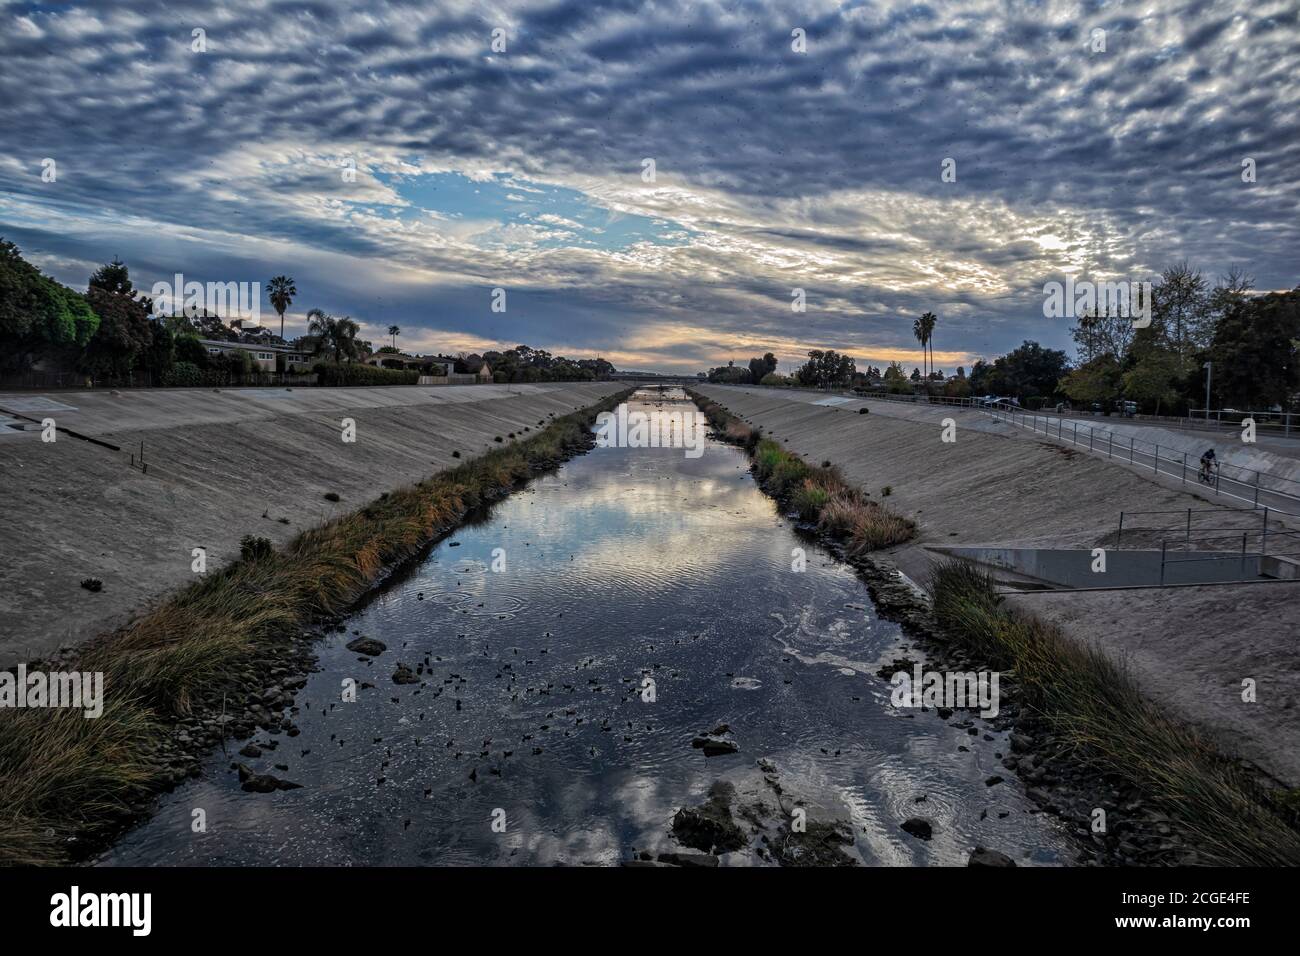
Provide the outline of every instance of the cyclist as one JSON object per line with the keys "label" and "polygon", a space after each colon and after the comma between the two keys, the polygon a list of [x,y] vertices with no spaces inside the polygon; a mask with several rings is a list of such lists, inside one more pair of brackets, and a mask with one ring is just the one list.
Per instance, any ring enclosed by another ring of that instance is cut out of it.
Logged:
{"label": "cyclist", "polygon": [[1217,464],[1216,454],[1213,448],[1209,448],[1201,457],[1200,462],[1201,467],[1199,475],[1200,480],[1208,484],[1213,482],[1213,472]]}

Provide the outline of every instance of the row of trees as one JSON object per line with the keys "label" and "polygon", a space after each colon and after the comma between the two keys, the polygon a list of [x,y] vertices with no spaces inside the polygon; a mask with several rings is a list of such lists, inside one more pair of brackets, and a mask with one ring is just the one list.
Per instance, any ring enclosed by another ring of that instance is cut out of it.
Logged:
{"label": "row of trees", "polygon": [[499,383],[605,380],[611,378],[616,370],[613,364],[602,358],[577,360],[555,355],[544,349],[535,349],[522,344],[505,351],[490,350],[483,353],[460,353],[457,357],[457,369],[475,374],[484,363],[492,370],[493,380]]}
{"label": "row of trees", "polygon": [[[284,315],[299,293],[292,277],[277,275],[267,282],[268,299],[280,318],[281,335],[233,329],[222,317],[209,314],[155,316],[153,301],[134,288],[127,265],[116,259],[91,275],[85,294],[63,286],[26,261],[15,244],[0,239],[0,373],[26,372],[36,365],[73,372],[109,384],[195,385],[253,381],[260,372],[245,351],[211,354],[199,339],[269,344],[283,342]],[[575,381],[610,379],[616,369],[605,359],[574,360],[521,345],[508,350],[456,356],[456,371],[477,373],[486,362],[498,382]],[[308,333],[294,343],[297,348],[338,365],[359,360],[370,353],[370,343],[361,340],[357,321],[314,308],[307,312]],[[387,329],[393,343],[382,351],[395,351],[400,328],[394,324]]]}
{"label": "row of trees", "polygon": [[[1061,401],[1112,408],[1118,401],[1135,402],[1144,414],[1181,414],[1204,405],[1252,410],[1292,410],[1300,387],[1300,287],[1286,292],[1255,293],[1251,278],[1236,269],[1212,283],[1198,270],[1184,263],[1166,269],[1152,286],[1150,324],[1137,329],[1133,317],[1092,312],[1080,317],[1071,332],[1078,354],[1075,362],[1064,352],[1027,340],[1004,356],[975,362],[968,378],[961,367],[951,379],[934,368],[932,342],[937,316],[928,311],[914,321],[912,330],[923,351],[923,366],[907,375],[899,363],[858,373],[852,358],[833,351],[810,351],[808,361],[787,378],[775,374],[776,361],[771,352],[740,367],[733,362],[707,372],[708,381],[738,384],[788,384],[815,387],[869,386],[897,393],[925,392],[953,397],[989,394],[1014,397],[1029,407]],[[1206,396],[1207,363],[1213,390]]]}
{"label": "row of trees", "polygon": [[[1122,399],[1137,402],[1144,411],[1178,413],[1194,407],[1234,407],[1244,410],[1288,409],[1300,383],[1300,288],[1286,292],[1254,293],[1252,278],[1234,270],[1211,284],[1201,272],[1184,263],[1165,270],[1152,290],[1151,325],[1135,329],[1131,319],[1093,312],[1080,319],[1072,331],[1081,362],[1059,380],[1059,394],[1073,401],[1104,404]],[[1206,363],[1211,365],[1212,392],[1205,395]]]}

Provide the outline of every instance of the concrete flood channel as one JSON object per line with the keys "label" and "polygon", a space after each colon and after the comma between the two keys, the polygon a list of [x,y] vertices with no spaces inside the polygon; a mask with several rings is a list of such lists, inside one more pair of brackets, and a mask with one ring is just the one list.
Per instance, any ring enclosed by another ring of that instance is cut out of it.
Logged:
{"label": "concrete flood channel", "polygon": [[[1039,812],[1001,765],[1008,734],[969,710],[943,720],[932,711],[895,708],[883,669],[902,656],[925,660],[897,626],[876,616],[863,582],[788,520],[756,485],[743,450],[709,439],[696,459],[679,448],[596,447],[494,506],[393,579],[317,645],[318,665],[293,698],[295,736],[259,732],[250,740],[261,756],[213,753],[200,775],[159,800],[156,812],[96,860],[104,865],[273,865],[618,864],[638,859],[728,865],[824,862],[876,865],[965,865],[974,847],[994,848],[1022,865],[1068,863],[1072,842],[1055,819]],[[739,848],[707,857],[673,821],[679,809],[727,805],[743,840]],[[694,409],[680,392],[634,394],[629,407],[653,414]],[[300,786],[266,793],[243,791],[236,763]],[[363,636],[387,647],[372,657],[345,648]],[[355,703],[341,700],[349,677],[358,687]],[[806,553],[806,571],[791,570],[796,548]],[[790,823],[798,814],[809,832],[795,838]],[[647,675],[654,680],[654,701],[644,700]]]}

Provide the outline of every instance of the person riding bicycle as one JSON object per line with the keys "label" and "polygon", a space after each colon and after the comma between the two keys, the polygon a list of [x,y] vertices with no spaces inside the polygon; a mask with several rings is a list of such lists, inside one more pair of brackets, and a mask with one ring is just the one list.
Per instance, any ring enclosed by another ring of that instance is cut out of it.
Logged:
{"label": "person riding bicycle", "polygon": [[1210,448],[1201,456],[1200,463],[1201,467],[1199,476],[1202,481],[1208,482],[1212,481],[1213,471],[1217,466],[1217,459],[1214,449]]}

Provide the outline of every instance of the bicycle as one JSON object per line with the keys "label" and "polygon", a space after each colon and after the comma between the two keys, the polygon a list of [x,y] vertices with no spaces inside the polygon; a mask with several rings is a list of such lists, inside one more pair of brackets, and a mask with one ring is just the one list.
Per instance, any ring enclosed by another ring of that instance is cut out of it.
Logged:
{"label": "bicycle", "polygon": [[1216,484],[1215,477],[1218,467],[1217,461],[1203,462],[1198,473],[1198,480],[1207,485],[1212,487]]}

